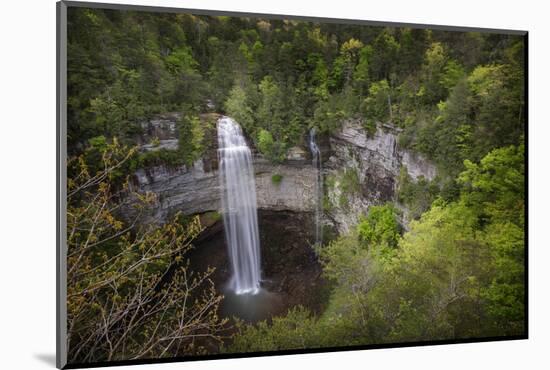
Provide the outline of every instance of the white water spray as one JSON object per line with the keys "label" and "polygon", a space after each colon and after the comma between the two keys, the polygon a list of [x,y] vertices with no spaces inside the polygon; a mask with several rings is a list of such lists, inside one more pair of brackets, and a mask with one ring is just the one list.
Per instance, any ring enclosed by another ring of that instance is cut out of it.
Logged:
{"label": "white water spray", "polygon": [[319,247],[322,243],[322,227],[321,222],[322,208],[323,187],[322,176],[322,167],[321,156],[319,148],[316,141],[316,132],[315,128],[311,128],[309,135],[309,144],[310,150],[312,154],[312,162],[313,166],[317,169],[316,194],[315,207],[315,242]]}
{"label": "white water spray", "polygon": [[232,269],[231,289],[237,294],[257,294],[260,288],[261,273],[260,266],[260,251],[255,184],[251,152],[246,142],[241,129],[237,122],[228,117],[221,117],[217,123],[218,141],[219,147],[218,152],[220,172],[220,180],[221,196],[225,233],[229,251],[229,256]]}

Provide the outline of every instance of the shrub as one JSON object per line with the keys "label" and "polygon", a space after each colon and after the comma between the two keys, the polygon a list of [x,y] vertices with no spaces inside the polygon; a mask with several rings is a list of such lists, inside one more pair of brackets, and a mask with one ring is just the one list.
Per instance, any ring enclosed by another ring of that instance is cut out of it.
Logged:
{"label": "shrub", "polygon": [[204,131],[199,116],[191,112],[186,112],[177,123],[178,139],[178,151],[182,158],[185,164],[190,165],[202,155],[204,148],[203,142],[204,136]]}
{"label": "shrub", "polygon": [[383,245],[391,247],[396,247],[398,241],[400,228],[398,223],[396,210],[390,202],[385,205],[379,206],[371,206],[366,217],[362,216],[358,225],[359,240],[365,245]]}
{"label": "shrub", "polygon": [[278,185],[280,184],[283,178],[283,176],[279,174],[273,174],[271,178],[273,184]]}

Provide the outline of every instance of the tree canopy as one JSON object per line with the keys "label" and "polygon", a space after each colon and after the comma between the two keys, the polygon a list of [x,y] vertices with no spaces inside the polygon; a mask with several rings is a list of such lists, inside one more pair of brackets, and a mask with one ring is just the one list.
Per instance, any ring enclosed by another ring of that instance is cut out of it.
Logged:
{"label": "tree canopy", "polygon": [[70,8],[69,13],[68,75],[69,105],[69,150],[77,154],[93,136],[117,137],[123,142],[131,144],[142,129],[140,123],[159,112],[178,111],[189,117],[211,110],[233,116],[256,145],[269,133],[276,145],[262,146],[267,157],[275,161],[282,160],[293,145],[303,145],[307,131],[314,126],[322,133],[329,133],[338,129],[346,118],[360,118],[370,133],[378,122],[393,124],[404,129],[400,142],[403,146],[419,151],[435,161],[453,178],[462,170],[464,159],[478,161],[492,149],[507,145],[518,145],[523,131],[523,40],[519,36],[402,28],[391,28],[242,17],[226,17]]}

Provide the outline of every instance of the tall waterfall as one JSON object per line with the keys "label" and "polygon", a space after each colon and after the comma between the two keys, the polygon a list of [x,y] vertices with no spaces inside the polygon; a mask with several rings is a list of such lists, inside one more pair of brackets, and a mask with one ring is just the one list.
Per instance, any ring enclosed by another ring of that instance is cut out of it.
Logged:
{"label": "tall waterfall", "polygon": [[312,154],[312,164],[316,167],[317,171],[316,187],[315,190],[316,191],[315,196],[315,242],[319,247],[322,243],[322,227],[321,223],[322,207],[323,188],[322,175],[322,167],[321,156],[319,148],[316,141],[316,132],[315,128],[311,128],[309,135],[309,144],[310,150]]}
{"label": "tall waterfall", "polygon": [[251,150],[247,145],[241,129],[237,122],[228,117],[221,117],[217,123],[218,142],[219,146],[218,152],[220,172],[220,183],[224,225],[230,260],[233,275],[230,284],[236,294],[258,293],[260,286],[261,275],[260,266],[260,251],[255,184],[252,162]]}

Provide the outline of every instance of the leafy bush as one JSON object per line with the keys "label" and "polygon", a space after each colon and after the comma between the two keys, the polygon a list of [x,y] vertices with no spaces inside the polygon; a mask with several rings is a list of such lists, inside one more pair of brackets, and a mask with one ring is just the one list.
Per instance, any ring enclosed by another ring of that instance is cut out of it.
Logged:
{"label": "leafy bush", "polygon": [[319,102],[314,111],[312,122],[315,126],[319,128],[319,132],[324,133],[333,133],[341,127],[343,121],[354,118],[356,117],[359,111],[359,103],[358,98],[352,90],[353,89],[349,88],[340,93],[335,93],[331,95],[325,100]]}
{"label": "leafy bush", "polygon": [[286,316],[272,318],[270,325],[266,321],[262,321],[254,325],[242,325],[238,326],[239,331],[234,340],[225,351],[232,353],[241,353],[263,351],[274,351],[288,349],[300,349],[315,348],[321,346],[317,340],[319,334],[316,329],[316,320],[309,311],[302,307],[298,306],[289,310]]}
{"label": "leafy bush", "polygon": [[280,184],[283,178],[283,176],[279,174],[273,174],[271,178],[273,184],[278,185]]}
{"label": "leafy bush", "polygon": [[253,130],[255,121],[253,110],[251,103],[244,88],[238,84],[236,84],[230,91],[224,106],[226,112],[232,117],[246,130]]}
{"label": "leafy bush", "polygon": [[180,166],[185,164],[189,164],[178,150],[171,150],[162,148],[158,150],[143,152],[138,154],[137,160],[134,164],[134,169],[141,168],[145,168],[162,165],[175,167]]}
{"label": "leafy bush", "polygon": [[376,122],[386,122],[391,118],[390,97],[390,88],[388,83],[385,79],[372,84],[369,89],[369,94],[363,103],[363,110],[365,117],[367,131],[372,134],[372,130],[376,127]]}
{"label": "leafy bush", "polygon": [[366,245],[385,245],[391,247],[396,247],[398,242],[400,227],[397,220],[395,207],[390,203],[382,206],[371,206],[366,217],[362,216],[359,221],[358,228],[359,240]]}
{"label": "leafy bush", "polygon": [[182,158],[185,164],[190,165],[202,155],[204,147],[203,142],[204,136],[204,132],[201,121],[198,115],[185,112],[177,123],[178,139],[178,153]]}
{"label": "leafy bush", "polygon": [[269,131],[262,129],[258,132],[257,146],[260,152],[269,159],[274,162],[281,162],[284,160],[286,151],[283,144],[275,141],[272,135]]}

